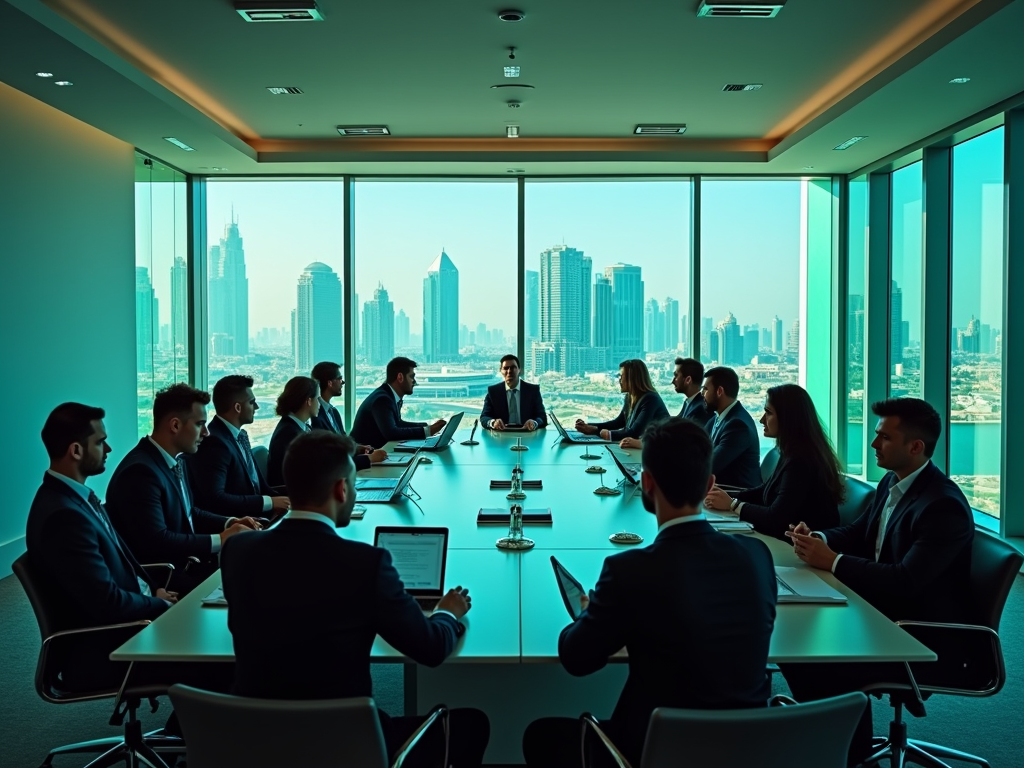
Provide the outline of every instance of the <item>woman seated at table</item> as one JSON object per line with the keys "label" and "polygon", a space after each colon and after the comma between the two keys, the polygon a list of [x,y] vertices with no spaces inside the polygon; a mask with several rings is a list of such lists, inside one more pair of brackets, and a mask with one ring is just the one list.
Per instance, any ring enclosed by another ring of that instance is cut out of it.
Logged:
{"label": "woman seated at table", "polygon": [[309,421],[319,413],[320,405],[318,383],[311,378],[299,376],[290,379],[277,399],[276,413],[281,417],[270,440],[267,467],[267,481],[272,486],[282,486],[284,482],[282,467],[285,453],[289,445],[298,435],[311,431]]}
{"label": "woman seated at table", "polygon": [[764,413],[760,420],[765,437],[774,437],[780,456],[779,462],[770,478],[759,486],[731,494],[715,486],[706,497],[705,506],[712,510],[739,512],[740,520],[749,522],[758,532],[785,540],[784,535],[790,525],[803,521],[813,530],[821,530],[840,525],[838,507],[846,493],[840,463],[821,425],[811,398],[803,388],[794,384],[782,384],[768,389]]}
{"label": "woman seated at table", "polygon": [[582,433],[590,435],[599,435],[603,440],[618,441],[628,437],[639,438],[649,424],[666,419],[670,416],[662,399],[655,390],[645,363],[638,359],[630,359],[619,364],[619,390],[626,394],[624,404],[619,414],[613,420],[590,425],[581,419],[576,421],[575,428]]}

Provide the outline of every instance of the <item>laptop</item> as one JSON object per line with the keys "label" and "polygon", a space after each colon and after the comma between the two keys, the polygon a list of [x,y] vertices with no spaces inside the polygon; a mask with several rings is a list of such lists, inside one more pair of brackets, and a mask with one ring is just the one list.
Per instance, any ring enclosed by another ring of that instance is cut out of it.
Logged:
{"label": "laptop", "polygon": [[451,417],[444,428],[439,434],[427,439],[419,440],[407,440],[399,442],[395,447],[394,451],[407,453],[422,450],[434,452],[446,449],[451,443],[465,413],[460,411]]}
{"label": "laptop", "polygon": [[778,595],[777,603],[809,603],[832,604],[847,604],[847,597],[827,584],[811,570],[806,568],[775,566]]}
{"label": "laptop", "polygon": [[582,586],[555,557],[551,555],[550,559],[564,604],[570,616],[574,621],[578,619],[583,610],[579,599],[587,594]]}
{"label": "laptop", "polygon": [[606,447],[612,457],[615,464],[622,474],[626,482],[634,486],[639,483],[642,469],[640,463],[623,463],[614,449],[610,445]]}
{"label": "laptop", "polygon": [[444,527],[397,527],[376,527],[373,545],[387,550],[407,592],[416,599],[423,610],[432,611],[443,596],[449,529]]}
{"label": "laptop", "polygon": [[586,435],[576,430],[566,430],[562,425],[553,412],[549,414],[554,425],[561,436],[564,442],[577,443],[587,443],[608,444],[613,441],[603,440],[599,435]]}
{"label": "laptop", "polygon": [[356,482],[357,502],[362,503],[390,503],[399,499],[409,484],[419,462],[418,450],[408,465],[398,478],[358,478]]}

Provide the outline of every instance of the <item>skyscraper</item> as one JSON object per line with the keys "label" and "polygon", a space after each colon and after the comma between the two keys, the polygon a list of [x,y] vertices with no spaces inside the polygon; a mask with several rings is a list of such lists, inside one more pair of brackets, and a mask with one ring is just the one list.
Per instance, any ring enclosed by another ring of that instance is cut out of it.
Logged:
{"label": "skyscraper", "polygon": [[640,267],[621,263],[604,268],[605,276],[611,281],[612,287],[613,321],[613,357],[620,361],[625,359],[642,358],[644,351],[644,286]]}
{"label": "skyscraper", "polygon": [[848,352],[854,360],[859,360],[862,347],[862,339],[858,344],[857,335],[857,325],[858,327],[857,314],[859,313],[863,314],[864,308],[864,300],[863,295],[855,294],[849,295],[848,308],[848,319],[847,338]]}
{"label": "skyscraper", "polygon": [[777,315],[773,318],[771,327],[773,336],[772,347],[772,351],[777,354],[781,355],[785,353],[785,343],[783,333],[783,321]]}
{"label": "skyscraper", "polygon": [[404,349],[410,347],[410,320],[404,310],[400,310],[395,316],[395,348]]}
{"label": "skyscraper", "polygon": [[610,279],[601,273],[594,278],[592,297],[593,314],[592,337],[592,343],[595,348],[611,348],[613,341],[612,287]]}
{"label": "skyscraper", "polygon": [[903,362],[903,350],[908,345],[909,339],[903,338],[902,297],[902,292],[896,281],[892,281],[890,311],[890,364],[894,366]]}
{"label": "skyscraper", "polygon": [[524,327],[527,345],[538,338],[539,330],[539,317],[540,275],[538,271],[526,270],[525,275],[525,294]]}
{"label": "skyscraper", "polygon": [[665,321],[659,303],[656,299],[650,299],[644,305],[644,347],[646,352],[662,352],[665,348]]}
{"label": "skyscraper", "polygon": [[298,281],[294,337],[296,371],[307,374],[317,362],[328,360],[343,364],[341,282],[334,270],[321,262],[313,262],[307,266]]}
{"label": "skyscraper", "polygon": [[175,354],[184,354],[188,344],[188,276],[187,263],[183,257],[175,257],[171,270],[171,313],[170,336],[170,353]]}
{"label": "skyscraper", "polygon": [[383,366],[395,356],[395,321],[394,308],[386,290],[379,284],[371,301],[365,302],[363,309],[363,319],[362,328],[364,344],[364,353],[370,365]]}
{"label": "skyscraper", "polygon": [[729,312],[725,319],[717,325],[719,359],[722,365],[728,366],[744,364],[742,337],[740,327],[733,314]]}
{"label": "skyscraper", "polygon": [[209,263],[209,332],[211,336],[220,333],[232,339],[234,355],[243,357],[248,355],[248,281],[246,275],[243,244],[235,218],[226,226],[219,245],[210,246]]}
{"label": "skyscraper", "polygon": [[760,346],[769,351],[772,347],[772,334],[770,329],[765,327],[761,329],[761,341]]}
{"label": "skyscraper", "polygon": [[151,376],[153,372],[154,332],[154,322],[159,318],[154,291],[147,267],[140,267],[136,266],[135,295],[136,336],[137,344],[137,372]]}
{"label": "skyscraper", "polygon": [[664,350],[674,351],[679,347],[680,335],[679,302],[668,296],[661,304],[661,308],[664,324]]}
{"label": "skyscraper", "polygon": [[545,342],[587,344],[590,337],[590,286],[592,262],[583,252],[565,245],[558,245],[541,252],[539,280],[540,290],[540,340]]}
{"label": "skyscraper", "polygon": [[459,356],[459,272],[443,249],[428,269],[423,285],[423,349],[426,362],[437,362],[457,360]]}
{"label": "skyscraper", "polygon": [[788,335],[786,352],[787,356],[798,359],[800,351],[800,323],[799,319],[795,319],[790,328]]}
{"label": "skyscraper", "polygon": [[745,326],[743,329],[742,339],[743,357],[743,365],[750,364],[751,360],[758,355],[760,338],[760,329],[757,324]]}

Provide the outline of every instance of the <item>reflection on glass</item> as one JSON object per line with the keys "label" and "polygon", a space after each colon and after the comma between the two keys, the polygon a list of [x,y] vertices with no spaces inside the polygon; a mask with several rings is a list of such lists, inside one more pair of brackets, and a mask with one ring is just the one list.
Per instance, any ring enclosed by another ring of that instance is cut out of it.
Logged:
{"label": "reflection on glass", "polygon": [[863,475],[865,391],[864,380],[865,296],[866,259],[868,234],[868,176],[862,176],[849,181],[849,214],[847,324],[846,363],[847,431],[846,470],[849,474]]}
{"label": "reflection on glass", "polygon": [[1003,128],[996,129],[953,148],[952,291],[950,442],[949,472],[976,509],[998,518],[999,514],[1002,383],[1003,202]]}
{"label": "reflection on glass", "polygon": [[922,397],[920,363],[921,359],[922,283],[923,271],[922,164],[920,161],[892,173],[891,273],[890,318],[889,327],[890,397]]}

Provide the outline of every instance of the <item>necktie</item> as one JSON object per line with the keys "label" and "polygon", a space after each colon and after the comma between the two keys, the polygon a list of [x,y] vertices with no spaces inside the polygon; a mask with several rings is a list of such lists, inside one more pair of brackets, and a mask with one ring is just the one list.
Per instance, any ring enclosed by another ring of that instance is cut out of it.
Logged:
{"label": "necktie", "polygon": [[184,475],[183,459],[179,456],[174,466],[173,471],[177,479],[186,511],[186,517],[190,530],[194,531],[192,524],[192,517],[191,504],[186,485]]}
{"label": "necktie", "polygon": [[254,489],[259,490],[259,481],[252,455],[251,446],[246,430],[240,430],[238,436],[238,441],[249,478],[252,482]]}
{"label": "necktie", "polygon": [[714,425],[712,429],[711,437],[712,441],[716,438],[723,420],[720,416],[717,416]]}
{"label": "necktie", "polygon": [[400,398],[398,401],[397,405],[399,410],[401,410],[404,404],[404,399]]}
{"label": "necktie", "polygon": [[[106,531],[113,540],[118,550],[131,570],[134,571],[131,560],[123,548],[120,540],[114,530],[107,514],[98,497],[94,492],[90,491],[88,502]],[[135,576],[141,593],[146,596],[151,596],[151,590],[149,584],[140,576],[136,572]]]}
{"label": "necktie", "polygon": [[520,425],[520,416],[517,398],[518,390],[514,389],[510,390],[509,413],[509,423],[515,425]]}
{"label": "necktie", "polygon": [[902,497],[903,493],[895,484],[890,490],[890,495],[887,503],[882,513],[876,538],[875,549],[875,555],[876,561],[878,561],[884,539],[887,526],[893,512]]}

